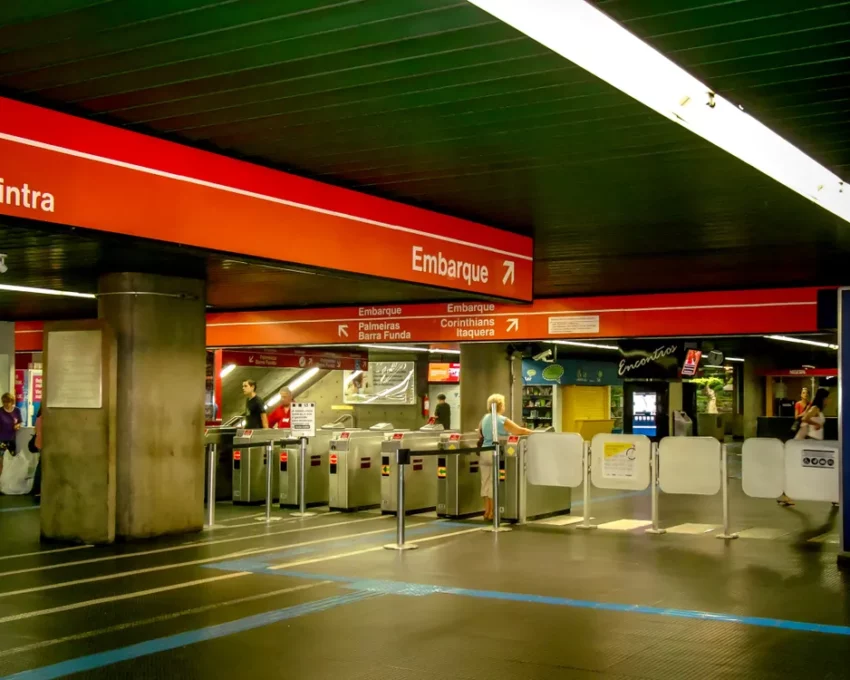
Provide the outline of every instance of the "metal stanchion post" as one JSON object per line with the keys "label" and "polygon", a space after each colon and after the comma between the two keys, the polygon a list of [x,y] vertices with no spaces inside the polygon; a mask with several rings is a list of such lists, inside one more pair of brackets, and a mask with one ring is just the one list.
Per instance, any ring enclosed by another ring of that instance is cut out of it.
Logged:
{"label": "metal stanchion post", "polygon": [[274,447],[273,442],[269,442],[266,448],[266,503],[265,520],[267,523],[271,522],[272,490],[272,458]]}
{"label": "metal stanchion post", "polygon": [[316,513],[306,512],[306,475],[307,453],[307,438],[303,436],[300,440],[299,461],[299,478],[298,482],[299,488],[299,512],[292,513],[292,516],[301,517],[307,517],[312,516]]}
{"label": "metal stanchion post", "polygon": [[665,534],[666,530],[659,527],[659,505],[658,484],[659,460],[658,445],[652,442],[651,447],[650,469],[651,467],[651,491],[652,495],[651,500],[652,527],[646,530],[646,533],[657,535]]}
{"label": "metal stanchion post", "polygon": [[206,524],[208,528],[214,527],[215,513],[215,505],[216,501],[215,494],[217,451],[217,447],[214,443],[208,445],[208,462],[209,466],[208,473],[208,488],[207,495],[208,499],[207,516],[207,520]]}
{"label": "metal stanchion post", "polygon": [[720,539],[738,539],[738,533],[730,533],[729,507],[728,488],[727,450],[724,443],[721,447],[721,482],[723,509],[723,534],[716,536]]}
{"label": "metal stanchion post", "polygon": [[397,539],[395,544],[388,544],[383,547],[386,549],[403,551],[419,548],[414,544],[405,544],[405,497],[404,488],[405,466],[409,458],[409,450],[400,448],[397,452],[397,459],[396,463],[397,469]]}
{"label": "metal stanchion post", "polygon": [[583,453],[583,521],[576,527],[580,529],[596,529],[598,526],[591,524],[591,504],[590,481],[591,450],[588,442],[584,442]]}

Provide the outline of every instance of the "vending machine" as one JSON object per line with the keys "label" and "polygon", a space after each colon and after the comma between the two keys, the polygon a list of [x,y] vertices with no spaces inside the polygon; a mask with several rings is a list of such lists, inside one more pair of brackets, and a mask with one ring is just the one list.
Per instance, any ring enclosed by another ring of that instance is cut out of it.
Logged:
{"label": "vending machine", "polygon": [[669,386],[667,382],[655,381],[629,381],[624,384],[624,432],[628,434],[645,435],[655,442],[669,435],[669,418],[668,414]]}

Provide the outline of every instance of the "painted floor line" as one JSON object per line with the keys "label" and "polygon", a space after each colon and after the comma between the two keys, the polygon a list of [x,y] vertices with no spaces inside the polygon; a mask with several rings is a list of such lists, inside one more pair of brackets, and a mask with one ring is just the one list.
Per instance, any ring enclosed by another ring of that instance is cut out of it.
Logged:
{"label": "painted floor line", "polygon": [[5,556],[0,556],[0,561],[28,557],[33,556],[37,556],[60,553],[80,550],[85,549],[93,548],[94,546],[90,544],[83,544],[85,545],[80,545],[54,549],[44,550]]}
{"label": "painted floor line", "polygon": [[307,603],[268,612],[196,630],[147,641],[126,647],[90,655],[57,663],[50,666],[29,670],[7,676],[1,680],[52,680],[73,674],[88,671],[150,655],[263,627],[313,613],[321,612],[343,605],[381,596],[376,593],[360,591],[342,595],[338,595]]}
{"label": "painted floor line", "polygon": [[37,510],[41,507],[37,505],[35,506],[12,507],[10,508],[0,508],[0,513],[7,513],[27,511]]}
{"label": "painted floor line", "polygon": [[[188,567],[226,561],[245,554],[242,550],[241,552],[207,558],[128,571],[39,586],[0,593],[0,598],[46,591],[77,585],[105,581],[180,568]],[[256,550],[252,555],[264,553],[277,552],[289,549],[370,535],[387,533],[386,529],[377,530],[344,536],[336,536],[288,545],[280,545]]]}
{"label": "painted floor line", "polygon": [[[279,526],[282,524],[290,524],[298,522],[303,522],[333,515],[342,514],[338,511],[328,511],[330,512],[320,513],[312,517],[302,518],[297,518],[285,517],[281,520],[275,520],[275,517],[281,517],[278,515],[272,515],[272,519],[276,522],[275,526]],[[230,525],[226,525],[219,528],[219,530],[223,530],[248,527],[257,527],[261,517],[265,517],[265,513],[263,513],[254,517],[254,521],[242,524]]]}
{"label": "painted floor line", "polygon": [[623,613],[629,613],[723,622],[760,627],[846,636],[850,636],[850,626],[837,625],[720,613],[640,605],[593,601],[529,594],[449,587],[390,580],[374,580],[287,570],[272,573],[298,578],[346,583],[352,588],[376,593],[421,596],[432,594],[445,594],[487,599],[559,606]]}
{"label": "painted floor line", "polygon": [[[116,560],[127,559],[188,549],[244,541],[262,539],[270,537],[302,532],[313,531],[390,518],[390,516],[377,516],[332,523],[315,525],[265,533],[186,543],[168,547],[74,561],[15,570],[0,573],[0,579],[15,575],[39,572]],[[4,597],[5,593],[0,593],[0,597]]]}
{"label": "painted floor line", "polygon": [[0,651],[0,658],[33,651],[69,642],[75,642],[117,632],[152,624],[160,623],[191,615],[204,613],[229,606],[267,599],[281,595],[307,590],[332,583],[328,581],[320,581],[313,583],[309,583],[205,605],[143,619],[137,620],[57,638],[39,641],[34,643]]}
{"label": "painted floor line", "polygon": [[50,608],[25,612],[0,618],[0,624],[10,623],[42,616],[55,614],[103,604],[111,603],[185,588],[220,581],[246,576],[250,572],[234,572],[223,576],[194,580],[140,591],[136,591],[78,602]]}

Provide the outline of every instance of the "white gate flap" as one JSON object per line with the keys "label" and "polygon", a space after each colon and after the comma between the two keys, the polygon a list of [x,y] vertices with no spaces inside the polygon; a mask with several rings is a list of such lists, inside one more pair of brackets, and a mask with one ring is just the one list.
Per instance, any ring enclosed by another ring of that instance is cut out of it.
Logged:
{"label": "white gate flap", "polygon": [[789,497],[796,500],[839,502],[840,449],[838,441],[818,441],[810,440],[791,440],[785,443],[785,491]]}
{"label": "white gate flap", "polygon": [[613,489],[642,490],[648,488],[650,481],[650,467],[651,442],[646,436],[640,435],[597,434],[593,437],[591,445],[592,453],[591,479],[594,486],[598,488]]}
{"label": "white gate flap", "polygon": [[659,486],[664,493],[679,494],[715,495],[721,490],[721,443],[713,437],[666,437],[659,443]]}
{"label": "white gate flap", "polygon": [[527,483],[540,486],[579,487],[583,480],[582,462],[584,441],[580,435],[573,433],[536,433],[529,436],[526,464]]}
{"label": "white gate flap", "polygon": [[743,490],[748,496],[760,498],[776,498],[781,495],[785,487],[785,451],[784,444],[779,439],[763,438],[751,438],[744,442],[742,452],[742,482]]}

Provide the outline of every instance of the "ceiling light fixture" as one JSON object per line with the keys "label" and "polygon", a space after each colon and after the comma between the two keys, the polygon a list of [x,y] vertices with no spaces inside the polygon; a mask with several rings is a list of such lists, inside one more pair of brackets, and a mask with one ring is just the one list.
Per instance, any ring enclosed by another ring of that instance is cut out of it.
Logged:
{"label": "ceiling light fixture", "polygon": [[786,342],[806,345],[834,350],[838,350],[839,346],[838,345],[795,337],[780,335],[768,335],[764,338],[768,339]]}
{"label": "ceiling light fixture", "polygon": [[382,350],[414,352],[428,353],[432,350],[425,348],[414,347],[410,346],[390,345],[361,344],[357,347]]}
{"label": "ceiling light fixture", "polygon": [[846,221],[850,221],[850,190],[843,180],[735,105],[714,92],[707,86],[584,0],[469,0],[474,4],[650,108],[710,142]]}
{"label": "ceiling light fixture", "polygon": [[96,299],[96,295],[93,294],[42,288],[4,284],[0,284],[0,290],[4,291],[25,293],[54,296],[79,298],[88,299]]}
{"label": "ceiling light fixture", "polygon": [[319,371],[321,367],[314,366],[288,384],[287,387],[291,392],[293,392],[302,386],[315,376]]}
{"label": "ceiling light fixture", "polygon": [[220,378],[223,379],[231,373],[236,369],[236,364],[227,364],[220,372]]}
{"label": "ceiling light fixture", "polygon": [[725,360],[731,362],[745,362],[745,358],[731,357],[726,357]]}
{"label": "ceiling light fixture", "polygon": [[573,346],[585,348],[590,348],[608,350],[619,351],[619,346],[597,344],[584,342],[575,341],[555,340],[552,344],[568,346]]}

